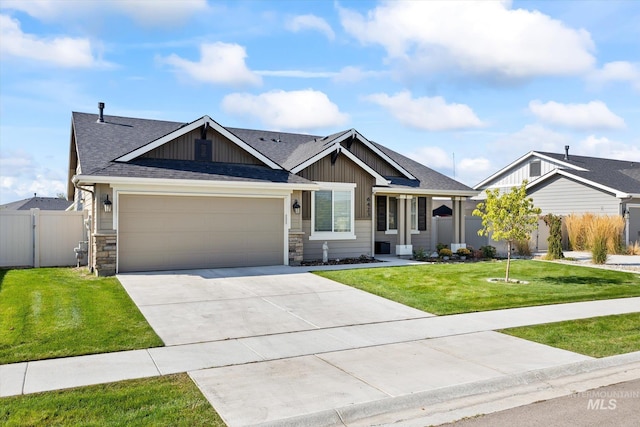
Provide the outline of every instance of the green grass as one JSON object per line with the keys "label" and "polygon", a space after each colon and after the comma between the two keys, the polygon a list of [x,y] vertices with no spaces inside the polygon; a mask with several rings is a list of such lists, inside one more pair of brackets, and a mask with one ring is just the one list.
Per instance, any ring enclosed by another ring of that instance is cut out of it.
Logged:
{"label": "green grass", "polygon": [[86,270],[66,268],[41,268],[17,270],[0,270],[0,364],[32,360],[134,349],[153,347],[164,344],[151,328],[115,277],[99,278],[89,274]]}
{"label": "green grass", "polygon": [[511,277],[531,282],[523,284],[487,283],[486,278],[504,278],[505,262],[427,264],[414,266],[315,272],[319,275],[407,305],[428,312],[439,315],[581,301],[640,296],[640,275],[624,272],[537,261],[512,260]]}
{"label": "green grass", "polygon": [[186,373],[170,376],[136,380],[30,395],[0,398],[0,425],[7,426],[54,425],[67,426],[151,426],[226,426]]}
{"label": "green grass", "polygon": [[510,335],[597,358],[632,352],[640,350],[640,313],[626,314],[600,317],[524,327],[512,328],[501,331]]}

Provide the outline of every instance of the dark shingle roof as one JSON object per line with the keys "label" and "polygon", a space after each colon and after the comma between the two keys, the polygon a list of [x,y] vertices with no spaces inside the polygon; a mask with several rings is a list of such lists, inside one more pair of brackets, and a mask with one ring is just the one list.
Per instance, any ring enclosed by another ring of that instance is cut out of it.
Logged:
{"label": "dark shingle roof", "polygon": [[564,154],[551,153],[545,152],[538,152],[538,153],[552,158],[587,170],[581,171],[565,168],[567,172],[578,177],[609,187],[615,190],[627,193],[640,194],[640,162],[627,161],[583,156],[570,155],[568,161],[564,159]]}
{"label": "dark shingle roof", "polygon": [[[105,116],[105,123],[97,123],[97,114],[92,114],[73,112],[73,126],[76,137],[79,164],[83,175],[117,176],[173,179],[202,179],[228,181],[258,181],[301,183],[310,181],[287,172],[326,149],[338,138],[351,130],[342,131],[325,137],[313,135],[234,128],[226,129],[271,160],[283,167],[286,171],[276,171],[267,167],[231,164],[222,164],[188,161],[138,159],[128,162],[115,162],[114,160],[124,155],[183,127],[186,123],[112,116]],[[393,178],[391,187],[407,187],[436,190],[474,191],[470,188],[427,167],[377,143],[379,149],[419,180]]]}
{"label": "dark shingle roof", "polygon": [[275,170],[266,166],[256,165],[175,160],[140,158],[125,163],[119,162],[113,162],[103,169],[99,171],[98,176],[116,176],[142,178],[200,180],[231,181],[288,183],[311,183],[306,179],[282,170]]}
{"label": "dark shingle roof", "polygon": [[35,208],[42,210],[65,211],[73,202],[62,198],[46,197],[36,197],[21,200],[2,205],[0,205],[0,210],[29,210]]}

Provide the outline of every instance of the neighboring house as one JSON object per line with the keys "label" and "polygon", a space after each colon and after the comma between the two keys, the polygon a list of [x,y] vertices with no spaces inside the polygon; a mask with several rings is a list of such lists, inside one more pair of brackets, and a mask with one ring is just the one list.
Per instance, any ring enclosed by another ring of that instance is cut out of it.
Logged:
{"label": "neighboring house", "polygon": [[63,198],[45,197],[39,197],[34,194],[34,197],[13,202],[6,204],[0,205],[0,210],[17,211],[24,211],[37,208],[37,209],[51,211],[63,211],[67,209],[71,206],[72,202]]}
{"label": "neighboring house", "polygon": [[543,214],[550,213],[561,215],[591,213],[598,215],[621,215],[627,218],[626,236],[627,242],[640,241],[640,162],[581,156],[569,154],[569,146],[565,146],[565,154],[531,151],[476,185],[475,190],[483,191],[488,188],[498,188],[507,190],[521,184],[524,179],[528,180],[527,192],[534,200],[535,206],[540,208]]}
{"label": "neighboring house", "polygon": [[89,210],[91,217],[90,265],[101,276],[118,272],[286,264],[322,258],[322,244],[327,241],[330,259],[374,254],[376,246],[399,255],[411,255],[413,246],[432,249],[430,215],[433,197],[453,198],[454,243],[464,243],[464,211],[461,207],[466,198],[478,194],[474,190],[366,138],[352,128],[326,137],[223,127],[206,115],[188,124],[182,123],[103,115],[104,104],[99,103],[99,114],[72,113],[72,121],[68,195],[74,195],[75,210]]}

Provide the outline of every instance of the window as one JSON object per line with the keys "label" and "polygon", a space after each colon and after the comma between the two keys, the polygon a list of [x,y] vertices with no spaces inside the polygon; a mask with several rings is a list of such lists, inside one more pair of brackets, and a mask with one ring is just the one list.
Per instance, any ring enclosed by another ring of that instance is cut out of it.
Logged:
{"label": "window", "polygon": [[387,214],[388,221],[387,226],[387,230],[391,231],[392,230],[397,231],[397,198],[393,197],[389,197],[387,207],[388,205],[388,216]]}
{"label": "window", "polygon": [[327,184],[327,188],[323,188],[313,193],[312,198],[312,230],[310,240],[331,239],[355,239],[354,226],[354,192],[355,184]]}
{"label": "window", "polygon": [[541,175],[541,162],[539,161],[532,161],[529,165],[530,170],[529,171],[529,176],[532,177],[536,177]]}
{"label": "window", "polygon": [[[398,199],[394,196],[376,196],[376,231],[383,231],[387,234],[396,234],[398,227]],[[427,214],[426,209],[427,201],[426,197],[417,197],[415,196],[410,199],[410,225],[412,232],[418,233],[427,230]],[[403,201],[406,199],[400,199]]]}
{"label": "window", "polygon": [[412,231],[416,231],[418,230],[418,226],[417,203],[418,199],[414,196],[411,200],[411,229]]}

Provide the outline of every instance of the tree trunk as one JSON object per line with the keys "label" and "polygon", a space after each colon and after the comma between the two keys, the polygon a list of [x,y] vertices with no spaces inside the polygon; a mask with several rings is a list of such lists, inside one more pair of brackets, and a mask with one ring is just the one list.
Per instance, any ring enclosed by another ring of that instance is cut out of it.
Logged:
{"label": "tree trunk", "polygon": [[508,283],[509,281],[510,263],[511,253],[511,249],[512,243],[513,242],[509,241],[507,243],[507,262],[506,271],[505,282]]}

